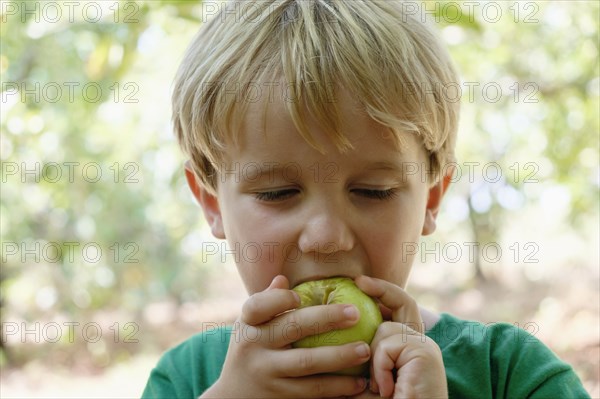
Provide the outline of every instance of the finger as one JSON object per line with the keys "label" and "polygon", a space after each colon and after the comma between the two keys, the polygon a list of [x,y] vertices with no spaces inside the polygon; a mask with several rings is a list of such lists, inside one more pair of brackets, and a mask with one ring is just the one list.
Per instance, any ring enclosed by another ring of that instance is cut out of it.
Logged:
{"label": "finger", "polygon": [[315,374],[334,373],[363,364],[369,360],[371,352],[369,346],[363,342],[356,342],[337,346],[325,346],[313,348],[298,348],[279,353],[286,358],[278,363],[281,364],[280,371],[283,376],[290,377],[301,377]]}
{"label": "finger", "polygon": [[369,366],[369,374],[371,378],[370,377],[369,386],[369,390],[373,393],[378,395],[379,393],[379,387],[375,378],[375,374],[373,365],[372,361]]}
{"label": "finger", "polygon": [[378,299],[383,305],[391,310],[391,321],[402,323],[409,326],[416,331],[420,333],[424,333],[424,328],[419,309],[415,300],[400,287],[384,280],[372,278],[367,276],[360,276],[355,279],[356,284],[362,291],[371,296]]}
{"label": "finger", "polygon": [[[370,392],[379,393],[383,398],[384,396],[379,385],[380,381],[385,387],[386,383],[389,387],[389,377],[384,373],[391,370],[383,369],[382,371],[381,359],[377,364],[374,357],[369,366],[371,379],[370,382]],[[374,354],[382,350],[380,343],[385,339],[400,332],[394,322],[384,322],[379,327],[371,343],[371,349]],[[393,387],[393,373],[391,376],[392,385]],[[381,355],[378,355],[378,359],[380,359]]]}
{"label": "finger", "polygon": [[266,290],[275,289],[273,288],[289,289],[289,282],[287,278],[285,276],[281,275],[276,275],[269,286]]}
{"label": "finger", "polygon": [[287,312],[280,315],[275,319],[270,327],[274,332],[273,336],[274,338],[273,347],[279,347],[287,345],[306,337],[319,334],[327,334],[318,338],[320,343],[327,345],[339,345],[339,341],[338,330],[350,327],[354,325],[358,322],[360,315],[356,306],[347,304],[336,304],[334,305],[324,305],[310,306],[306,308],[297,309],[292,312]]}
{"label": "finger", "polygon": [[[417,362],[413,361],[418,358],[431,358],[429,345],[427,339],[421,334],[409,328],[396,327],[404,332],[400,342],[398,339],[398,334],[389,336],[378,341],[376,348],[373,349],[372,370],[371,378],[375,381],[381,396],[386,397],[390,397],[394,391],[394,385],[401,383],[404,389],[409,389],[417,385],[418,381],[427,371],[422,366],[429,363],[423,361]],[[397,369],[398,381],[394,382],[394,369]],[[396,328],[392,325],[390,329]]]}
{"label": "finger", "polygon": [[297,293],[288,289],[282,288],[276,288],[283,282],[276,278],[266,290],[252,295],[247,299],[242,308],[242,312],[240,318],[243,323],[254,326],[262,324],[273,319],[282,313],[299,307],[300,303],[300,299]]}
{"label": "finger", "polygon": [[275,383],[274,389],[288,392],[290,397],[315,398],[326,398],[354,396],[364,391],[366,387],[366,382],[365,378],[359,377],[355,377],[328,375],[323,375],[319,376],[313,376],[294,379],[278,379]]}
{"label": "finger", "polygon": [[[371,349],[374,354],[386,350],[382,343],[383,342],[393,337],[394,341],[387,341],[390,342],[395,342],[396,345],[405,345],[409,336],[415,336],[423,342],[425,342],[425,336],[417,332],[408,326],[401,323],[391,322],[388,321],[381,324],[378,329],[371,343]],[[371,377],[370,386],[371,391],[376,393],[381,392],[379,385],[381,378],[376,378],[377,373],[376,367],[381,365],[373,361],[370,364],[370,373]],[[393,365],[390,370],[392,381],[393,383]]]}
{"label": "finger", "polygon": [[394,391],[394,378],[393,371],[396,365],[396,358],[399,356],[402,346],[394,345],[391,341],[392,338],[388,337],[378,343],[378,348],[372,362],[372,372],[371,377],[374,381],[381,397],[391,397]]}
{"label": "finger", "polygon": [[376,383],[381,397],[391,397],[394,390],[394,380],[393,371],[395,363],[393,356],[395,353],[389,351],[388,348],[382,348],[377,353],[377,357],[373,361],[374,365],[373,367],[374,371],[371,377]]}
{"label": "finger", "polygon": [[351,397],[351,399],[381,399],[381,397],[378,393],[374,393],[368,389],[365,390],[357,395]]}

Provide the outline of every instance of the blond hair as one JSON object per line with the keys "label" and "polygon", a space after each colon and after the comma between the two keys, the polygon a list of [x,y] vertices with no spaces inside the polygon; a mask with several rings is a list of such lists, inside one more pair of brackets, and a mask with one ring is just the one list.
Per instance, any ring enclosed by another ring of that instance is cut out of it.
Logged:
{"label": "blond hair", "polygon": [[342,87],[360,101],[367,114],[376,121],[388,127],[401,144],[401,132],[413,132],[419,135],[429,155],[432,180],[437,180],[444,164],[454,161],[454,147],[459,115],[459,102],[444,95],[443,90],[451,85],[457,85],[458,77],[448,54],[431,28],[411,13],[405,13],[404,2],[384,0],[276,0],[242,1],[237,0],[223,5],[213,19],[203,25],[187,50],[176,77],[172,101],[174,129],[184,153],[190,158],[193,170],[204,186],[214,192],[226,142],[235,142],[241,123],[249,104],[256,98],[257,83],[282,81],[287,83],[290,101],[285,101],[288,111],[301,136],[315,148],[323,151],[306,126],[307,117],[314,118],[342,152],[352,146],[338,128],[339,120],[335,94]]}

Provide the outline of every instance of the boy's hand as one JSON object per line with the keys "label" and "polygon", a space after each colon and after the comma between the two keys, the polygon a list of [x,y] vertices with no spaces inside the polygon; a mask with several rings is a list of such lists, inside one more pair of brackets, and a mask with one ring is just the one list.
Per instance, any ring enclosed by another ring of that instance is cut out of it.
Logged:
{"label": "boy's hand", "polygon": [[367,391],[356,397],[361,398],[375,397],[412,398],[433,398],[448,397],[445,371],[441,351],[435,342],[424,335],[423,325],[417,304],[402,288],[383,280],[362,276],[355,279],[359,288],[372,297],[378,298],[382,305],[382,311],[385,319],[391,320],[381,324],[371,344],[372,356],[370,373],[371,377],[371,392]]}
{"label": "boy's hand", "polygon": [[306,336],[354,325],[358,319],[357,309],[350,305],[334,305],[314,306],[289,312],[300,306],[299,296],[290,290],[288,280],[282,276],[277,276],[266,290],[251,296],[245,303],[231,336],[229,347],[221,375],[212,387],[204,393],[201,397],[294,398],[292,397],[319,398],[355,395],[365,390],[367,381],[363,378],[331,375],[321,375],[364,363],[370,359],[369,345],[359,342],[342,345],[306,349],[302,348],[292,349],[291,343]]}

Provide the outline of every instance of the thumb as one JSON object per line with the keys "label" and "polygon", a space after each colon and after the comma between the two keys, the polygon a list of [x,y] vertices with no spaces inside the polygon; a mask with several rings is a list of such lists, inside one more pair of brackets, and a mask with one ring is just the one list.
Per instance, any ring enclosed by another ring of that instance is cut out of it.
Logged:
{"label": "thumb", "polygon": [[273,278],[273,279],[266,291],[273,289],[289,289],[289,282],[287,278],[282,275],[278,275]]}

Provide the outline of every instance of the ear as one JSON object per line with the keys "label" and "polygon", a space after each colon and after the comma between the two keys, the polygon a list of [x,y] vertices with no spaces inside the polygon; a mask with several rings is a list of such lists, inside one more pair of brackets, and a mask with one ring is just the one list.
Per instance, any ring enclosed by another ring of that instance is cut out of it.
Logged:
{"label": "ear", "polygon": [[185,164],[185,173],[188,184],[194,196],[202,208],[205,217],[211,229],[212,233],[216,238],[225,239],[225,235],[223,226],[222,217],[217,196],[209,192],[203,185],[199,183],[188,161]]}
{"label": "ear", "polygon": [[436,221],[442,199],[450,184],[455,169],[452,167],[447,169],[446,174],[435,185],[431,187],[429,191],[424,223],[422,231],[422,235],[428,235],[433,233],[436,228]]}

